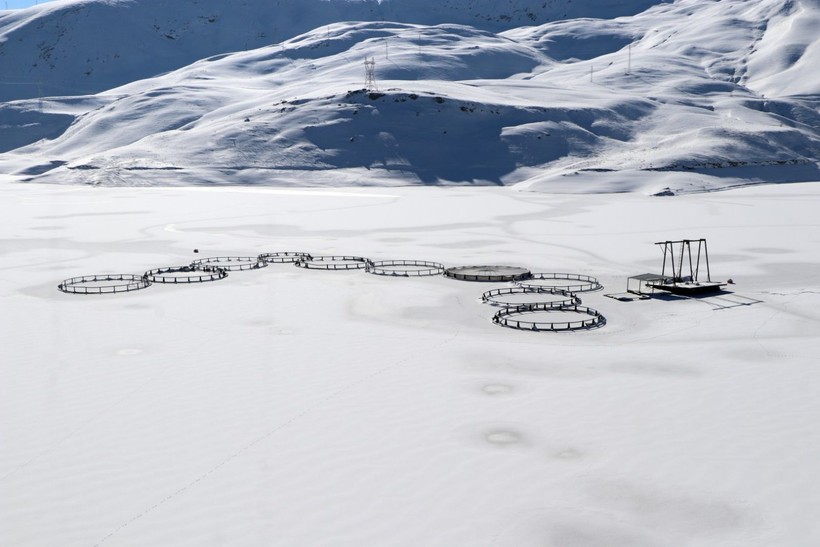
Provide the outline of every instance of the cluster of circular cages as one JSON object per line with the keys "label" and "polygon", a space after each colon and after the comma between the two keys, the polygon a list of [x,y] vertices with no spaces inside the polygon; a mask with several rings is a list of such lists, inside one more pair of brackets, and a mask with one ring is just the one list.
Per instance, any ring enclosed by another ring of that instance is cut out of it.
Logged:
{"label": "cluster of circular cages", "polygon": [[[575,293],[599,290],[603,288],[596,278],[584,275],[563,273],[532,273],[524,268],[513,266],[469,266],[448,268],[436,262],[412,260],[397,260],[375,261],[360,256],[332,255],[313,256],[307,253],[293,252],[273,252],[252,257],[230,256],[199,259],[188,265],[150,269],[141,276],[126,274],[101,274],[68,278],[57,286],[60,291],[77,294],[106,294],[128,292],[144,289],[154,283],[171,284],[187,284],[208,282],[226,278],[229,271],[241,271],[259,269],[275,263],[290,263],[302,268],[322,270],[363,270],[376,275],[404,277],[416,277],[441,275],[458,280],[484,282],[514,282],[515,286],[490,290],[483,293],[482,302],[501,308],[492,318],[493,323],[501,326],[531,331],[564,331],[596,328],[605,325],[606,319],[598,311],[581,305],[581,300]],[[579,319],[558,321],[549,320],[557,313],[572,313]]]}

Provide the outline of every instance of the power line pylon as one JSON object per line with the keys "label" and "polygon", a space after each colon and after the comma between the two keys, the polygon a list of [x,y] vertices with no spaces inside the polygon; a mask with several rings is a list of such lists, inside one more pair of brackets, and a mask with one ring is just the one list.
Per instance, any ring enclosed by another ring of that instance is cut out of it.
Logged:
{"label": "power line pylon", "polygon": [[375,79],[375,58],[371,58],[369,59],[366,57],[364,62],[366,75],[365,86],[366,90],[377,90],[377,87]]}

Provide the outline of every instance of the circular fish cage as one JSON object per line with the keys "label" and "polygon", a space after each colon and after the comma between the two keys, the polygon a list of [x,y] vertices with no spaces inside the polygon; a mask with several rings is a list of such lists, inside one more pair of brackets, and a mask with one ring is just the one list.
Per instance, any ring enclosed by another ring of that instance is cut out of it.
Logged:
{"label": "circular fish cage", "polygon": [[482,296],[482,302],[495,306],[506,308],[533,305],[543,305],[551,307],[563,307],[581,304],[581,300],[571,292],[563,290],[551,288],[509,287],[485,291]]}
{"label": "circular fish cage", "polygon": [[363,257],[340,255],[332,255],[312,256],[308,255],[293,262],[296,266],[309,269],[328,270],[351,270],[364,269],[372,262],[368,259]]}
{"label": "circular fish cage", "polygon": [[214,267],[230,271],[243,271],[257,269],[267,267],[268,263],[262,260],[258,257],[211,257],[192,261],[191,266],[197,269],[201,269],[205,267]]}
{"label": "circular fish cage", "polygon": [[79,294],[110,294],[135,291],[147,288],[151,285],[150,281],[144,276],[128,274],[98,274],[70,278],[62,281],[58,286],[59,290],[66,293]]}
{"label": "circular fish cage", "polygon": [[[606,322],[606,318],[595,309],[577,305],[558,307],[553,307],[543,304],[535,304],[505,308],[493,315],[492,322],[501,326],[522,330],[539,332],[544,331],[562,331],[585,330],[603,326]],[[562,320],[556,320],[558,315],[567,314]]]}
{"label": "circular fish cage", "polygon": [[564,290],[572,293],[593,291],[603,289],[597,278],[581,274],[563,273],[533,273],[530,278],[518,282],[519,286],[530,288],[555,289]]}
{"label": "circular fish cage", "polygon": [[482,282],[505,282],[518,281],[527,279],[531,276],[531,272],[527,269],[522,267],[502,265],[480,265],[478,266],[465,266],[448,268],[443,271],[445,276],[456,280]]}
{"label": "circular fish cage", "polygon": [[275,252],[271,253],[264,253],[259,255],[258,259],[268,264],[277,263],[293,263],[303,258],[310,259],[311,255],[309,253],[295,252]]}
{"label": "circular fish cage", "polygon": [[228,276],[227,270],[221,267],[209,266],[194,267],[192,266],[180,266],[176,267],[167,267],[148,270],[143,276],[152,283],[175,284],[188,284],[208,282],[224,279]]}
{"label": "circular fish cage", "polygon": [[430,276],[441,275],[445,269],[443,265],[435,262],[411,260],[389,260],[372,262],[367,267],[368,272],[376,275],[409,277],[422,276]]}

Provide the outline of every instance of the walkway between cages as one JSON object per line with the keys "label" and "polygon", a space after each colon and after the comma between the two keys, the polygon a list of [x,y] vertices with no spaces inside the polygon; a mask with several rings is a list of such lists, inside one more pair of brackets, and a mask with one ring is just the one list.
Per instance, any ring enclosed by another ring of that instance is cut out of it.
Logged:
{"label": "walkway between cages", "polygon": [[[169,284],[191,284],[222,280],[228,277],[228,272],[260,269],[272,264],[290,263],[301,268],[323,270],[364,270],[370,274],[394,277],[417,277],[443,275],[452,279],[477,282],[513,282],[516,286],[486,291],[481,298],[484,303],[501,308],[492,318],[493,324],[528,331],[550,331],[587,330],[605,325],[606,319],[598,311],[581,305],[581,300],[575,293],[599,290],[603,287],[596,278],[579,274],[557,273],[533,273],[527,269],[516,266],[498,265],[463,266],[447,268],[436,262],[409,260],[373,261],[365,257],[342,255],[314,255],[298,252],[275,252],[251,256],[229,256],[198,259],[185,266],[162,267],[148,270],[141,276],[129,274],[103,274],[80,276],[67,279],[58,285],[59,291],[75,294],[109,294],[142,290],[154,283]],[[579,314],[580,319],[555,321],[538,319],[551,314]]]}

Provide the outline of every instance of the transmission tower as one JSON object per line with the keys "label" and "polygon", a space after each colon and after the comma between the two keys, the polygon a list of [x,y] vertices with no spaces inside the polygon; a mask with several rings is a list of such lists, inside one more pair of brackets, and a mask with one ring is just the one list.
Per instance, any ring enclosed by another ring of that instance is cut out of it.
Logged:
{"label": "transmission tower", "polygon": [[628,47],[628,61],[627,74],[631,74],[631,68],[632,64],[631,59],[632,55],[631,54],[632,44],[630,43]]}
{"label": "transmission tower", "polygon": [[369,59],[366,57],[364,62],[365,68],[366,77],[365,84],[365,88],[369,90],[377,90],[375,78],[375,57]]}

